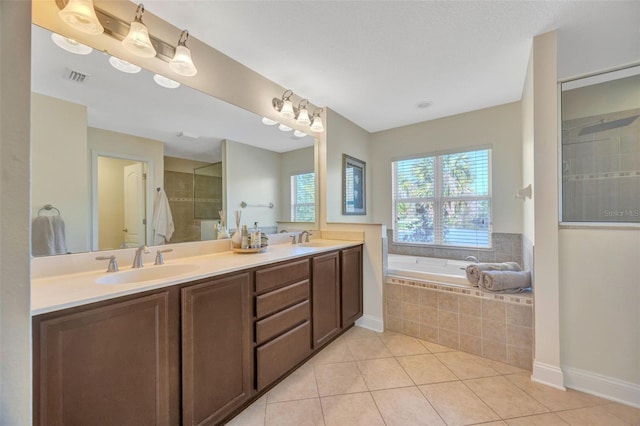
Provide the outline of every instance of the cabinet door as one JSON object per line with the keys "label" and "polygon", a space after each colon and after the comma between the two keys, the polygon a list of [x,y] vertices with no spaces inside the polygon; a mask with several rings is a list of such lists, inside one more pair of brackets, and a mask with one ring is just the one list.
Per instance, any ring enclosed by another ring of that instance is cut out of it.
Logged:
{"label": "cabinet door", "polygon": [[252,370],[251,326],[252,314],[250,307],[250,278],[248,272],[182,288],[182,307],[183,417],[183,425],[216,424],[251,396]]}
{"label": "cabinet door", "polygon": [[170,339],[169,292],[163,292],[86,310],[73,310],[70,314],[48,315],[34,319],[34,382],[36,388],[34,394],[34,424],[53,425],[169,425],[171,404],[169,347]]}
{"label": "cabinet door", "polygon": [[319,256],[312,258],[312,293],[313,345],[314,349],[320,347],[334,336],[340,331],[340,313],[339,252],[334,252],[329,254]]}
{"label": "cabinet door", "polygon": [[362,299],[363,289],[362,266],[362,245],[357,247],[349,248],[341,251],[341,287],[342,305],[341,326],[344,328],[353,324],[356,320],[362,316],[363,310]]}

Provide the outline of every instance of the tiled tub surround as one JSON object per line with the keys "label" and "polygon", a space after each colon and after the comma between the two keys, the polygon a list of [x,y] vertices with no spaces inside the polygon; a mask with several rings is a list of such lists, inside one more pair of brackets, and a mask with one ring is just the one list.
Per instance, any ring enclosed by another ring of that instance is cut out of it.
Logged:
{"label": "tiled tub surround", "polygon": [[501,233],[492,233],[492,249],[479,249],[447,247],[425,246],[405,244],[398,244],[393,242],[393,229],[387,229],[388,245],[388,253],[393,254],[408,255],[426,257],[460,260],[464,260],[467,256],[474,256],[481,262],[502,262],[511,261],[523,265],[522,261],[523,243],[521,234]]}
{"label": "tiled tub surround", "polygon": [[397,332],[522,368],[531,370],[533,353],[533,299],[531,293],[513,294],[490,294],[477,289],[448,286],[411,279],[405,279],[391,276],[386,278],[385,289],[385,329]]}

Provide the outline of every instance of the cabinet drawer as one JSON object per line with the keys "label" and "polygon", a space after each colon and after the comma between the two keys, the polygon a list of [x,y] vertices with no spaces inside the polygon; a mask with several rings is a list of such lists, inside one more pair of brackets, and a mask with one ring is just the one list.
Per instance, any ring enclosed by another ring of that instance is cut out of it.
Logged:
{"label": "cabinet drawer", "polygon": [[298,261],[259,270],[256,272],[255,281],[255,289],[257,293],[262,293],[287,284],[301,281],[309,278],[309,261],[305,259],[305,260]]}
{"label": "cabinet drawer", "polygon": [[256,343],[260,344],[301,323],[310,319],[310,308],[308,300],[282,311],[257,322],[256,325]]}
{"label": "cabinet drawer", "polygon": [[311,350],[311,326],[309,320],[299,326],[270,342],[256,349],[257,375],[257,390],[259,391],[280,377],[300,362],[310,354]]}
{"label": "cabinet drawer", "polygon": [[310,290],[309,281],[308,279],[288,286],[256,297],[256,317],[259,319],[297,303],[309,299]]}

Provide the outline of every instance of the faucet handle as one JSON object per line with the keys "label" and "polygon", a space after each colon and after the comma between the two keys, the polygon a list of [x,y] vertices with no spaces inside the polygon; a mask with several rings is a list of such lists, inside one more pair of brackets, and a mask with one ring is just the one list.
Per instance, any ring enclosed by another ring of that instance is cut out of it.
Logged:
{"label": "faucet handle", "polygon": [[119,270],[117,262],[116,257],[112,255],[113,256],[99,256],[94,259],[99,260],[109,260],[109,262],[107,272],[118,272]]}
{"label": "faucet handle", "polygon": [[164,260],[163,253],[171,252],[174,250],[170,248],[169,249],[159,250],[157,250],[154,265],[162,265],[164,264]]}
{"label": "faucet handle", "polygon": [[296,244],[296,235],[290,235],[291,239],[292,237],[292,242],[290,243],[295,244]]}
{"label": "faucet handle", "polygon": [[305,241],[303,242],[309,242],[309,236],[314,235],[310,232],[308,230],[305,237]]}

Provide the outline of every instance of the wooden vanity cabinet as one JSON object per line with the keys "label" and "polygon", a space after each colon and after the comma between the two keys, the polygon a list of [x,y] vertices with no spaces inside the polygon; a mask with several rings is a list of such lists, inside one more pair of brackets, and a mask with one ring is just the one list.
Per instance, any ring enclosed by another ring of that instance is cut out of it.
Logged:
{"label": "wooden vanity cabinet", "polygon": [[313,322],[313,348],[315,349],[320,347],[337,335],[341,329],[340,319],[341,315],[340,306],[340,262],[339,251],[317,256],[312,258],[312,288]]}
{"label": "wooden vanity cabinet", "polygon": [[119,299],[37,316],[33,319],[34,371],[34,425],[166,425],[179,423],[179,380],[172,366],[178,362],[177,348],[178,336],[177,292],[168,290]]}
{"label": "wooden vanity cabinet", "polygon": [[309,259],[286,262],[257,270],[255,274],[255,300],[256,388],[258,393],[280,378],[308,356],[311,352],[311,336],[310,295],[311,289],[309,267]]}
{"label": "wooden vanity cabinet", "polygon": [[363,313],[363,257],[363,248],[362,245],[345,249],[340,252],[341,278],[341,326],[343,329],[352,325]]}
{"label": "wooden vanity cabinet", "polygon": [[182,336],[182,425],[213,425],[218,423],[240,406],[252,396],[252,370],[253,366],[252,347],[250,273],[246,272],[207,281],[181,288]]}

